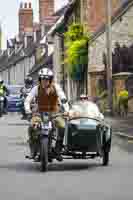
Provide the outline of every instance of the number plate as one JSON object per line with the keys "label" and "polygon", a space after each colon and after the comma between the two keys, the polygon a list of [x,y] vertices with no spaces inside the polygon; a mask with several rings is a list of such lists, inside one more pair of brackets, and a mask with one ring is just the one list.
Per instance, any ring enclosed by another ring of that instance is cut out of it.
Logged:
{"label": "number plate", "polygon": [[44,123],[46,124],[42,123],[42,129],[47,130],[51,129],[52,127],[51,122],[47,122],[49,123]]}
{"label": "number plate", "polygon": [[47,130],[49,129],[49,125],[47,124],[42,124],[42,129]]}

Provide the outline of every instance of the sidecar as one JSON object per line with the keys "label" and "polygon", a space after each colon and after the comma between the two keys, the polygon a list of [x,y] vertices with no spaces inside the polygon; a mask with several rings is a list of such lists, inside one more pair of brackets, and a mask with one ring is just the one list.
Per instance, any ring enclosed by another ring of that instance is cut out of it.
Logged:
{"label": "sidecar", "polygon": [[[87,115],[86,116],[87,109],[85,109],[87,105],[86,106],[84,105],[78,104],[76,108],[78,108],[78,111],[82,109],[83,109],[82,116],[80,112],[80,116],[76,116],[68,120],[67,119],[66,125],[64,141],[64,146],[65,148],[64,155],[72,157],[74,159],[85,159],[89,158],[93,159],[96,157],[101,157],[103,165],[108,165],[109,161],[109,154],[111,149],[111,145],[112,131],[109,125],[107,125],[102,119],[102,121],[98,119],[92,118]],[[81,106],[80,107],[80,108],[77,107]]]}

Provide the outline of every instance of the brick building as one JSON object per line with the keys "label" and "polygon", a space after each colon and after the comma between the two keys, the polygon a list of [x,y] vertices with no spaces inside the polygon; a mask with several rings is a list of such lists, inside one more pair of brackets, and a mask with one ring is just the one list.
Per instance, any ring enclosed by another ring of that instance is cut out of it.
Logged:
{"label": "brick building", "polygon": [[[88,81],[89,79],[88,89],[89,95],[96,96],[97,96],[97,92],[95,88],[100,89],[101,89],[101,85],[99,84],[103,78],[103,74],[105,73],[105,65],[103,57],[104,53],[106,53],[106,28],[103,23],[99,30],[95,33],[92,41],[95,45],[92,44],[89,49],[89,55],[88,70],[89,68],[88,75]],[[124,46],[129,47],[133,45],[132,35],[132,31],[133,17],[132,19],[133,13],[133,1],[131,0],[127,0],[123,1],[120,1],[124,3],[120,5],[120,7],[114,15],[113,14],[112,21],[112,51],[113,53],[116,47],[116,43],[120,44],[120,46]],[[121,80],[119,85],[118,85],[120,91],[121,88]],[[120,79],[120,73],[118,77],[117,79]],[[121,74],[121,76],[125,76],[125,74]],[[119,82],[118,80],[114,82],[117,83],[115,82]],[[124,63],[121,63],[121,67],[122,65]],[[114,77],[116,80],[116,75]]]}
{"label": "brick building", "polygon": [[53,15],[54,13],[54,0],[39,0],[39,19],[41,24],[43,24],[45,22],[46,18]]}
{"label": "brick building", "polygon": [[52,25],[54,25],[54,24],[58,18],[58,16],[54,16],[53,13],[54,15],[55,0],[39,0],[39,17],[41,28],[42,36],[44,36],[49,30]]}
{"label": "brick building", "polygon": [[20,35],[26,32],[33,32],[33,10],[31,4],[32,3],[22,3],[20,4],[19,13],[19,33]]}
{"label": "brick building", "polygon": [[[106,17],[106,9],[105,0],[86,0],[82,1],[82,0],[80,1],[81,7],[81,21],[90,28],[91,31],[94,32],[96,31],[100,28],[101,24],[105,23]],[[114,15],[114,14],[125,0],[112,0],[112,15]]]}

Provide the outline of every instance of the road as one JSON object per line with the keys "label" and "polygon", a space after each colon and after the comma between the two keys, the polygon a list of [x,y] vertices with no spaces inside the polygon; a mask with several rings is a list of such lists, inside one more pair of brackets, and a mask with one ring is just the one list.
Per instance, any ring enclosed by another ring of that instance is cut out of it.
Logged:
{"label": "road", "polygon": [[27,124],[25,124],[25,121],[20,121],[19,116],[14,115],[6,116],[0,119],[0,195],[2,200],[90,200],[126,200],[133,200],[133,191],[132,187],[133,183],[133,153],[128,153],[125,149],[118,146],[116,140],[114,143],[111,154],[111,161],[109,167],[101,167],[99,159],[86,161],[87,160],[79,161],[81,160],[71,161],[71,160],[60,163],[55,162],[55,163],[49,166],[49,171],[46,173],[41,173],[39,170],[39,164],[35,163],[25,159],[25,155],[28,151],[26,146],[24,143],[26,140],[26,136]]}

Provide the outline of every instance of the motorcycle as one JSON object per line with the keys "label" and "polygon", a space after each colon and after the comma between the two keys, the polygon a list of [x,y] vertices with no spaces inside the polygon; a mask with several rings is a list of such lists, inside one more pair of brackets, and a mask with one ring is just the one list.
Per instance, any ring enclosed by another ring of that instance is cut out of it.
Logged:
{"label": "motorcycle", "polygon": [[[96,157],[101,157],[102,159],[102,165],[107,166],[109,162],[109,153],[111,149],[111,141],[112,133],[111,128],[97,120],[92,118],[86,117],[77,117],[70,119],[71,118],[66,118],[66,123],[64,141],[62,147],[61,156],[62,154],[63,159],[93,159]],[[54,120],[56,117],[63,116],[63,114],[58,114],[50,116],[46,113],[41,113],[41,117],[42,121],[38,124],[38,131],[35,131],[33,135],[34,135],[34,142],[32,143],[32,147],[31,147],[33,155],[32,159],[36,161],[36,156],[39,155],[38,160],[41,164],[41,171],[45,172],[46,171],[48,170],[48,163],[51,163],[55,158],[56,160],[56,148],[57,134],[57,130],[54,123]]]}
{"label": "motorcycle", "polygon": [[0,95],[0,116],[1,118],[4,112],[4,96]]}
{"label": "motorcycle", "polygon": [[27,88],[29,89],[25,89],[27,90],[23,92],[24,93],[20,95],[20,96],[22,100],[22,109],[21,113],[22,115],[22,119],[27,119],[27,116],[25,111],[24,104],[26,98],[30,92],[32,88]]}
{"label": "motorcycle", "polygon": [[52,136],[54,132],[54,128],[52,124],[52,122],[49,118],[48,113],[41,113],[41,117],[35,116],[29,116],[28,118],[30,122],[30,125],[28,130],[29,134],[29,145],[32,156],[32,158],[29,158],[29,156],[26,156],[26,158],[32,159],[35,161],[39,160],[37,161],[41,162],[41,170],[43,171],[47,171],[48,163],[49,160],[50,162],[50,156],[48,159],[48,155],[51,151],[52,145]]}

